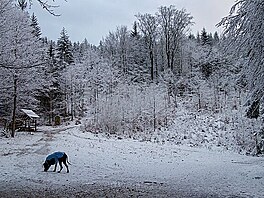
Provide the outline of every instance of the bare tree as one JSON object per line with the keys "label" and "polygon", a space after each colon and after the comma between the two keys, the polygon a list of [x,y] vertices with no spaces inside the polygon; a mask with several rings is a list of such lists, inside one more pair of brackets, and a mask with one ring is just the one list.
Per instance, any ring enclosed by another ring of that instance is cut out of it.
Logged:
{"label": "bare tree", "polygon": [[[154,58],[155,54],[155,45],[157,34],[157,30],[158,24],[155,16],[153,16],[150,14],[138,14],[136,17],[138,18],[140,30],[141,30],[145,39],[146,45],[147,45],[150,62],[151,68],[151,80],[154,80],[154,72],[155,62],[154,64],[155,56]],[[157,70],[156,72],[158,72]]]}
{"label": "bare tree", "polygon": [[[39,3],[43,9],[50,13],[51,14],[55,16],[61,16],[58,14],[56,14],[55,9],[59,7],[59,5],[54,4],[55,0],[34,0],[35,1]],[[33,0],[23,0],[18,0],[19,4],[22,2],[24,6],[25,4],[27,7],[27,1],[31,7],[33,4]],[[68,0],[63,0],[66,1]]]}
{"label": "bare tree", "polygon": [[172,4],[170,7],[162,6],[159,8],[159,12],[157,14],[158,20],[161,27],[161,34],[165,43],[164,44],[165,51],[167,63],[167,67],[174,71],[175,59],[178,52],[179,58],[181,55],[181,42],[183,37],[188,29],[189,28],[187,27],[194,23],[192,23],[192,19],[193,17],[183,9],[184,10],[177,10],[174,5],[173,7]]}

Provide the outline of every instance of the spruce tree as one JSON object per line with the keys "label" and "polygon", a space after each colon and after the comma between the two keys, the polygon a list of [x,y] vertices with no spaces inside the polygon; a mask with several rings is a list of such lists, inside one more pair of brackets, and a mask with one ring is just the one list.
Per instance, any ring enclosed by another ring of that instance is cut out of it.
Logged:
{"label": "spruce tree", "polygon": [[39,24],[37,18],[34,13],[33,13],[31,17],[31,25],[29,25],[33,28],[32,33],[34,35],[38,38],[40,38],[41,34],[41,30],[39,26]]}
{"label": "spruce tree", "polygon": [[201,45],[203,46],[209,44],[209,36],[206,31],[204,27],[201,32],[200,41],[201,39]]}
{"label": "spruce tree", "polygon": [[195,40],[195,37],[191,32],[188,37],[190,40]]}
{"label": "spruce tree", "polygon": [[47,119],[48,117],[48,122],[51,126],[54,120],[54,116],[60,114],[60,108],[62,100],[63,90],[62,92],[61,79],[62,73],[61,69],[58,65],[55,55],[56,51],[56,46],[55,42],[51,41],[48,42],[47,57],[47,63],[45,66],[44,71],[45,75],[44,76],[45,83],[42,88],[38,90],[38,95],[37,93],[36,97],[39,102],[39,110]]}
{"label": "spruce tree", "polygon": [[72,45],[70,39],[69,41],[69,37],[65,28],[63,28],[61,32],[60,37],[57,42],[57,57],[59,61],[60,66],[64,68],[68,65],[74,62],[74,60],[72,52]]}
{"label": "spruce tree", "polygon": [[219,43],[220,39],[217,32],[214,33],[213,41],[214,39],[214,44],[215,44]]}
{"label": "spruce tree", "polygon": [[131,37],[134,38],[139,38],[139,36],[138,25],[136,21],[135,21],[133,25],[133,29],[131,31]]}
{"label": "spruce tree", "polygon": [[208,40],[207,44],[211,46],[213,45],[213,38],[212,33],[209,33],[208,36]]}
{"label": "spruce tree", "polygon": [[201,40],[200,34],[198,30],[196,38],[198,44],[200,44]]}
{"label": "spruce tree", "polygon": [[26,0],[18,0],[18,5],[23,12],[27,7],[27,4]]}

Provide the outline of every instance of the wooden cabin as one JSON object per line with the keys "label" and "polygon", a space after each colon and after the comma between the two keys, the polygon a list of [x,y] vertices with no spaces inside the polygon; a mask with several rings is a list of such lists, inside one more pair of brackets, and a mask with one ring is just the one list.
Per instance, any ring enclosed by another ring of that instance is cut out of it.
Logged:
{"label": "wooden cabin", "polygon": [[21,109],[21,110],[23,113],[22,117],[23,123],[23,127],[19,130],[32,131],[36,131],[37,129],[37,120],[39,117],[34,111],[27,109]]}

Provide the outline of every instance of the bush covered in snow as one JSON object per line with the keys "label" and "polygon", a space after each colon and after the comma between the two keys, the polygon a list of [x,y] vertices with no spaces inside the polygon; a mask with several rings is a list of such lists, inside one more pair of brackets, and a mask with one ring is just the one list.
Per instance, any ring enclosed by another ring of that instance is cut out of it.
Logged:
{"label": "bush covered in snow", "polygon": [[166,92],[166,88],[158,85],[147,86],[129,85],[120,85],[115,93],[112,93],[107,95],[101,94],[93,105],[93,108],[85,122],[85,130],[92,132],[103,132],[111,134],[124,135],[128,137],[133,137],[139,134],[149,134],[156,130],[158,130],[168,125],[172,117],[173,106],[170,106]]}
{"label": "bush covered in snow", "polygon": [[257,154],[256,147],[256,134],[260,129],[261,125],[259,120],[255,120],[249,119],[243,116],[243,112],[236,110],[224,113],[219,113],[215,114],[207,112],[207,113],[185,111],[187,110],[183,108],[179,108],[176,113],[174,123],[164,131],[160,131],[153,135],[155,141],[162,142],[170,142],[176,144],[186,144],[192,146],[203,146],[212,149],[217,147],[228,150],[232,150],[240,153],[253,154]]}
{"label": "bush covered in snow", "polygon": [[[145,85],[145,86],[121,84],[116,87],[115,92],[108,94],[100,94],[97,100],[93,103],[84,123],[84,130],[93,133],[103,133],[117,136],[121,138],[127,137],[145,141],[150,141],[158,143],[186,144],[192,146],[203,146],[209,148],[220,148],[229,150],[233,150],[240,153],[256,154],[257,132],[261,130],[261,124],[260,120],[250,119],[245,116],[245,108],[241,105],[237,104],[241,99],[236,97],[237,91],[228,91],[229,95],[224,91],[217,93],[217,100],[214,96],[215,92],[215,86],[210,86],[210,83],[204,81],[202,90],[196,95],[194,86],[190,85],[190,89],[193,94],[191,95],[186,92],[177,95],[177,105],[173,102],[173,98],[168,94],[168,87],[159,85]],[[216,104],[218,109],[214,108]]]}

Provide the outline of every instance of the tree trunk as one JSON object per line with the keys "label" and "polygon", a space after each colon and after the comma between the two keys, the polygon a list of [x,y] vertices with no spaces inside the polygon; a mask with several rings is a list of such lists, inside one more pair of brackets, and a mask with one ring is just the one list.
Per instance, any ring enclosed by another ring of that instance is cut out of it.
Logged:
{"label": "tree trunk", "polygon": [[12,120],[12,124],[11,137],[14,137],[15,135],[16,118],[17,100],[17,78],[15,75],[14,80],[14,92],[13,103],[13,107]]}
{"label": "tree trunk", "polygon": [[73,95],[74,95],[73,92],[73,78],[71,74],[70,90],[70,107],[71,105],[70,111],[71,117],[71,121],[73,121],[74,115],[74,108]]}
{"label": "tree trunk", "polygon": [[54,114],[53,99],[53,94],[51,94],[49,98],[50,102],[49,100],[49,106],[50,104],[49,109],[49,125],[53,125],[52,124],[54,120]]}
{"label": "tree trunk", "polygon": [[157,127],[156,120],[156,103],[155,96],[154,94],[153,105],[153,110],[154,108],[153,113],[153,123],[154,131],[153,129],[154,133]]}
{"label": "tree trunk", "polygon": [[153,82],[154,78],[154,57],[152,49],[150,51],[150,55],[151,69],[151,79]]}

